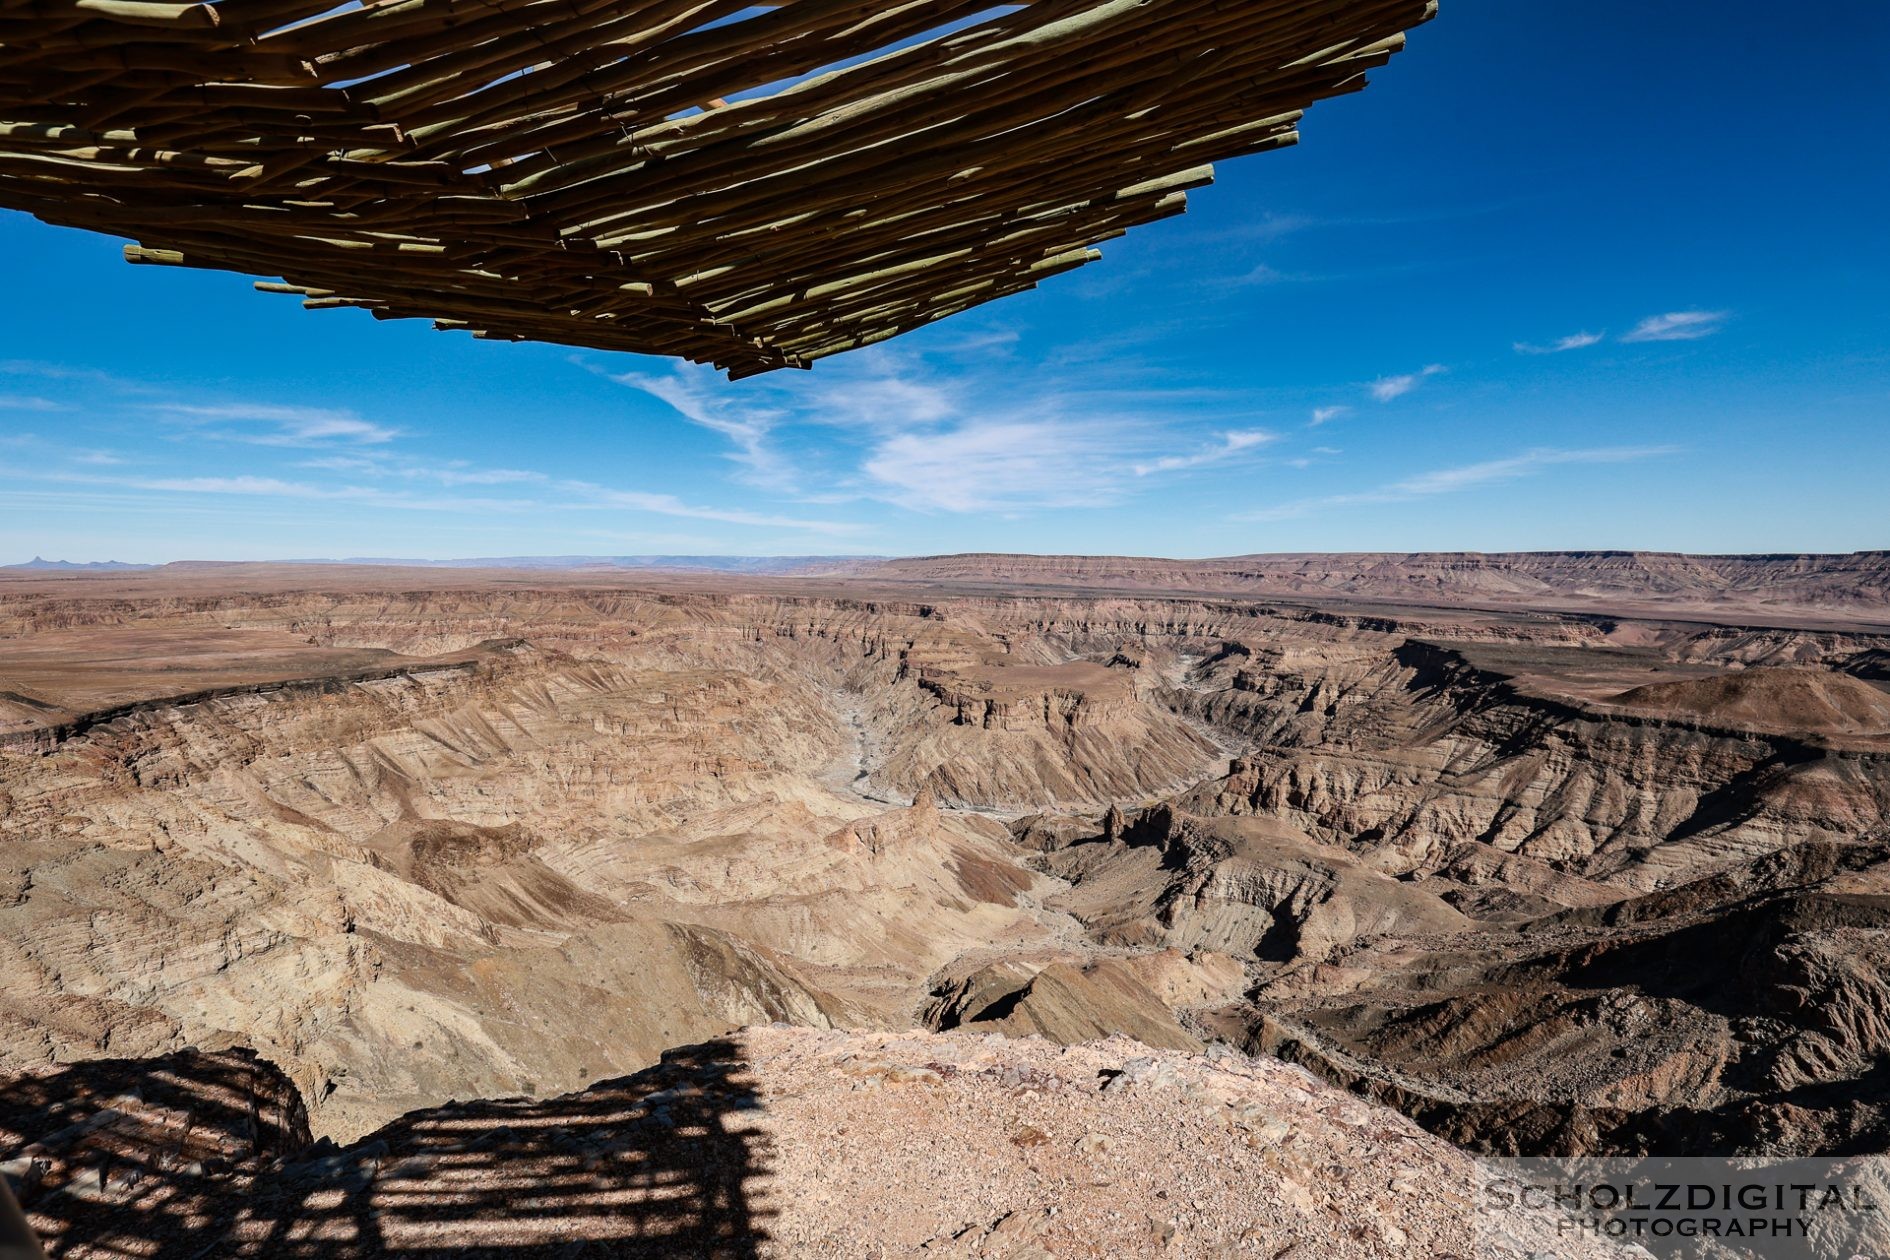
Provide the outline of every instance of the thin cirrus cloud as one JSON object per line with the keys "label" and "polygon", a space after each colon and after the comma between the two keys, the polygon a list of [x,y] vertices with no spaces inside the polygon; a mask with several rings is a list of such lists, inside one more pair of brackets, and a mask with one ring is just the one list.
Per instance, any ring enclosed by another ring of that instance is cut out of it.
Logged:
{"label": "thin cirrus cloud", "polygon": [[399,469],[398,474],[404,477],[431,480],[448,487],[505,485],[544,482],[548,480],[545,474],[529,470],[506,468],[483,469],[456,465],[447,467],[418,466]]}
{"label": "thin cirrus cloud", "polygon": [[0,448],[19,450],[42,458],[72,464],[96,466],[111,466],[128,462],[116,452],[108,449],[71,446],[33,433],[0,434]]}
{"label": "thin cirrus cloud", "polygon": [[540,510],[544,504],[524,499],[483,499],[413,495],[376,487],[347,484],[329,485],[258,474],[195,476],[116,476],[70,473],[24,474],[19,470],[4,470],[10,475],[26,479],[113,489],[191,496],[261,497],[347,504],[407,511],[476,512],[522,512]]}
{"label": "thin cirrus cloud", "polygon": [[676,518],[831,535],[854,534],[860,527],[852,523],[814,520],[693,504],[669,494],[622,490],[578,480],[548,482],[556,497],[481,498],[414,494],[372,486],[319,484],[263,475],[165,477],[115,476],[0,468],[0,475],[26,480],[188,496],[232,496],[313,501],[420,512],[539,513],[550,511],[593,511],[626,510]]}
{"label": "thin cirrus cloud", "polygon": [[623,491],[576,481],[559,482],[561,490],[586,496],[592,506],[621,508],[667,516],[743,526],[793,530],[829,535],[844,535],[859,532],[862,527],[851,523],[813,520],[763,513],[691,505],[670,494],[635,491]]}
{"label": "thin cirrus cloud", "polygon": [[[1623,343],[1670,342],[1700,340],[1718,333],[1730,317],[1730,311],[1685,310],[1665,313],[1648,317],[1617,339]],[[1512,346],[1517,353],[1529,355],[1550,355],[1590,348],[1607,340],[1607,333],[1582,331],[1545,343],[1518,341]]]}
{"label": "thin cirrus cloud", "polygon": [[1606,339],[1606,334],[1583,331],[1565,336],[1546,344],[1539,344],[1519,341],[1513,344],[1517,353],[1531,355],[1543,355],[1558,354],[1588,348],[1601,343]]}
{"label": "thin cirrus cloud", "polygon": [[[666,373],[600,373],[613,382],[648,395],[664,403],[689,422],[725,437],[735,448],[726,457],[743,468],[742,480],[752,484],[785,489],[793,485],[794,472],[772,444],[772,433],[785,416],[779,408],[754,402],[749,394],[735,399],[718,389],[719,383],[709,370],[680,363]],[[580,356],[571,361],[590,370],[597,370]]]}
{"label": "thin cirrus cloud", "polygon": [[1196,469],[1234,460],[1251,451],[1279,440],[1279,435],[1265,430],[1232,430],[1219,435],[1220,441],[1191,454],[1166,456],[1133,466],[1133,473],[1139,478],[1155,474]]}
{"label": "thin cirrus cloud", "polygon": [[1417,372],[1380,378],[1366,386],[1373,399],[1381,403],[1387,403],[1413,392],[1424,380],[1444,373],[1447,369],[1443,365],[1431,364]]}
{"label": "thin cirrus cloud", "polygon": [[[44,457],[27,466],[0,467],[0,478],[130,494],[175,496],[208,502],[219,499],[273,499],[407,512],[537,515],[636,513],[740,527],[832,537],[857,534],[864,525],[749,507],[726,507],[665,492],[615,487],[524,468],[480,465],[462,458],[432,460],[406,448],[408,434],[347,410],[246,401],[147,400],[138,409],[173,426],[174,436],[300,451],[299,457],[278,467],[219,469],[215,475],[109,472],[107,466],[126,462],[113,452],[56,445],[28,435],[0,441],[0,446],[27,448]],[[9,362],[0,371],[92,385],[121,383],[85,369]],[[683,390],[670,396],[705,419],[716,419]],[[734,431],[730,436],[766,436],[760,428]]]}
{"label": "thin cirrus cloud", "polygon": [[1191,433],[1201,433],[1202,409],[1228,402],[1176,390],[1135,393],[1098,387],[1088,371],[1050,372],[1028,384],[977,341],[922,352],[881,347],[826,366],[823,374],[747,382],[734,391],[702,369],[679,367],[660,374],[626,374],[609,378],[661,400],[685,419],[729,439],[731,459],[745,467],[738,479],[788,493],[803,502],[875,500],[916,513],[1028,513],[1115,503],[1142,477],[1191,470],[1242,458],[1275,438],[1247,427],[1219,431],[1199,449],[1177,451],[1172,420],[1187,415]]}
{"label": "thin cirrus cloud", "polygon": [[1320,427],[1344,416],[1352,411],[1352,407],[1341,405],[1316,407],[1311,414],[1309,427]]}
{"label": "thin cirrus cloud", "polygon": [[39,396],[12,394],[0,394],[0,410],[6,410],[40,412],[56,412],[70,410],[69,405]]}
{"label": "thin cirrus cloud", "polygon": [[1113,500],[1121,490],[1120,436],[1111,424],[1048,420],[974,421],[940,431],[895,434],[881,441],[862,464],[874,496],[919,512],[975,512],[1090,507]]}
{"label": "thin cirrus cloud", "polygon": [[384,445],[399,436],[398,430],[364,420],[351,411],[260,403],[198,404],[159,403],[150,408],[204,436],[267,446],[315,446],[329,444]]}
{"label": "thin cirrus cloud", "polygon": [[0,375],[34,378],[45,381],[78,386],[104,386],[121,393],[151,393],[153,388],[140,382],[128,381],[97,369],[43,361],[19,359],[0,360]]}
{"label": "thin cirrus cloud", "polygon": [[454,460],[440,465],[386,456],[383,452],[374,451],[366,454],[339,454],[300,460],[296,466],[305,469],[347,473],[379,479],[399,478],[414,481],[430,481],[447,487],[484,486],[548,482],[550,478],[540,472],[511,468],[479,468],[463,460]]}
{"label": "thin cirrus cloud", "polygon": [[[796,425],[881,434],[945,424],[959,414],[948,387],[927,378],[918,361],[886,350],[865,351],[818,378],[799,377],[790,383],[759,381],[734,392],[709,369],[680,363],[665,373],[628,373],[608,376],[612,381],[656,398],[691,423],[725,437],[734,448],[725,456],[743,469],[738,479],[761,488],[797,493],[810,476],[778,448],[779,430]],[[1005,344],[982,338],[952,347],[957,353],[983,356]]]}
{"label": "thin cirrus cloud", "polygon": [[1620,464],[1638,462],[1679,453],[1679,447],[1667,446],[1626,446],[1576,449],[1538,448],[1512,456],[1418,474],[1368,490],[1304,499],[1236,515],[1233,520],[1256,522],[1294,519],[1348,507],[1390,504],[1461,492],[1483,486],[1526,478],[1557,466]]}
{"label": "thin cirrus cloud", "polygon": [[1619,339],[1626,343],[1666,342],[1699,340],[1719,333],[1730,316],[1730,312],[1689,310],[1665,313],[1646,318]]}

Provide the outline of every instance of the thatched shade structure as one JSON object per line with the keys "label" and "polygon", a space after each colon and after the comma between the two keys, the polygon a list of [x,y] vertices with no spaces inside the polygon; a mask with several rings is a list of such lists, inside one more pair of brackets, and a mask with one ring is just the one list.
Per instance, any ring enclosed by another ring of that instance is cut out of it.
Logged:
{"label": "thatched shade structure", "polygon": [[353,306],[491,337],[680,356],[746,376],[866,345],[1034,285],[1096,257],[1093,245],[1184,209],[1186,190],[1212,180],[1211,161],[1291,145],[1300,113],[1317,99],[1357,89],[1435,9],[1432,0],[1042,0],[999,8],[974,0],[462,0],[215,0],[0,0],[0,203],[54,222],[131,238],[130,260],[280,276],[258,288],[301,295],[307,307]]}

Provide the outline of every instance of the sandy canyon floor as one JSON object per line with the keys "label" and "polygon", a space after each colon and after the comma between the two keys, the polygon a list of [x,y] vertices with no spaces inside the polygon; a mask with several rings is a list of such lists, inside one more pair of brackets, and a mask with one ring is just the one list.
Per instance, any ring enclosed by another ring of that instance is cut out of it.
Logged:
{"label": "sandy canyon floor", "polygon": [[[1857,1153],[1890,1150],[1890,625],[1876,595],[1760,607],[1696,592],[1558,595],[1425,588],[1422,599],[1047,589],[1040,573],[843,575],[822,579],[205,567],[131,575],[0,575],[0,1138],[0,1158],[55,1250],[70,1255],[191,1254],[420,1252],[594,1254],[1358,1255],[1462,1252],[1449,1212],[1412,1194],[1473,1153]],[[1370,1172],[1343,1210],[1325,1204],[1333,1169]],[[886,1205],[843,1229],[849,1203]]]}

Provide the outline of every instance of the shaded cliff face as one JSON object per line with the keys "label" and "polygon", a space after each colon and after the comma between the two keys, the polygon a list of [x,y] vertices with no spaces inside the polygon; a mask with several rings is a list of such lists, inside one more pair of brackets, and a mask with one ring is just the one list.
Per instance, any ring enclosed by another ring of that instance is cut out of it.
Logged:
{"label": "shaded cliff face", "polygon": [[988,1030],[1078,1043],[1117,1031],[1181,1051],[1218,1040],[1294,1058],[1469,1145],[1502,1150],[1877,1149],[1884,1145],[1883,847],[1890,839],[1890,735],[1881,666],[1890,642],[1863,629],[1747,627],[1581,615],[1285,607],[1200,598],[955,595],[936,598],[540,584],[166,590],[144,575],[119,595],[0,594],[0,946],[0,1067],[254,1047],[294,1082],[314,1132],[347,1138],[455,1097],[564,1094],[742,1024]]}
{"label": "shaded cliff face", "polygon": [[1890,921],[1882,844],[1820,844],[1793,848],[1663,892],[1443,939],[1360,942],[1322,968],[1280,971],[1216,1018],[1242,1045],[1299,1062],[1412,1115],[1434,1131],[1477,1149],[1508,1153],[1749,1151],[1778,1155],[1880,1152],[1890,1143],[1890,1097],[1884,1086],[1888,992],[1884,968]]}

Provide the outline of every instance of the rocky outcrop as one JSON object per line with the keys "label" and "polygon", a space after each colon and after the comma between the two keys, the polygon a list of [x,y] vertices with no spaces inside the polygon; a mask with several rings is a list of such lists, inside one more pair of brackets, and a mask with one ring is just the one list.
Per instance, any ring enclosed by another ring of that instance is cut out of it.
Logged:
{"label": "rocky outcrop", "polygon": [[972,663],[907,660],[897,682],[874,695],[871,715],[885,753],[870,773],[871,781],[903,795],[926,790],[948,805],[1009,808],[1088,805],[1099,809],[1114,801],[1144,799],[1192,782],[1217,761],[1217,748],[1140,683],[1136,665],[1080,661],[1046,665],[1000,658]]}
{"label": "rocky outcrop", "polygon": [[1249,1048],[1290,1057],[1418,1117],[1434,1130],[1483,1150],[1554,1154],[1743,1152],[1783,1155],[1878,1151],[1890,1142],[1890,1095],[1881,1066],[1890,1058],[1890,989],[1884,981],[1890,920],[1890,848],[1822,843],[1782,852],[1661,893],[1545,916],[1507,929],[1425,944],[1404,938],[1362,943],[1320,967],[1290,969],[1255,988],[1244,1014],[1230,1007],[1211,1022]]}
{"label": "rocky outcrop", "polygon": [[1039,1036],[1062,1045],[1082,1044],[1120,1033],[1150,1046],[1184,1050],[1202,1050],[1202,1042],[1178,1025],[1167,1002],[1139,978],[1132,966],[1116,960],[1103,960],[1084,966],[1059,961],[1036,971],[1020,963],[995,963],[936,993],[925,1014],[925,1023],[934,1029],[978,1028],[1016,1037]]}
{"label": "rocky outcrop", "polygon": [[1043,865],[1074,885],[1053,904],[1077,916],[1098,941],[1112,945],[1208,950],[1251,961],[1319,960],[1359,938],[1393,932],[1416,935],[1453,933],[1469,927],[1469,921],[1431,889],[1401,882],[1360,863],[1347,849],[1320,843],[1264,818],[1198,818],[1165,805],[1123,822],[1119,837],[1098,836],[1051,852]]}
{"label": "rocky outcrop", "polygon": [[1556,1238],[1553,1221],[1525,1212],[1502,1218],[1502,1233],[1475,1230],[1468,1208],[1483,1177],[1471,1159],[1403,1119],[1276,1061],[1166,1053],[1120,1038],[1073,1050],[994,1037],[827,1033],[764,1027],[668,1052],[658,1067],[555,1098],[456,1103],[409,1114],[352,1145],[294,1148],[294,1134],[275,1120],[286,1083],[255,1061],[184,1054],[139,1065],[91,1064],[10,1084],[0,1109],[0,1156],[20,1177],[29,1218],[61,1260],[153,1253],[270,1257],[545,1256],[585,1253],[621,1257],[932,1256],[1029,1258],[1082,1253],[1134,1257],[1469,1255],[1509,1260],[1546,1251],[1577,1260],[1614,1254],[1597,1245]]}

